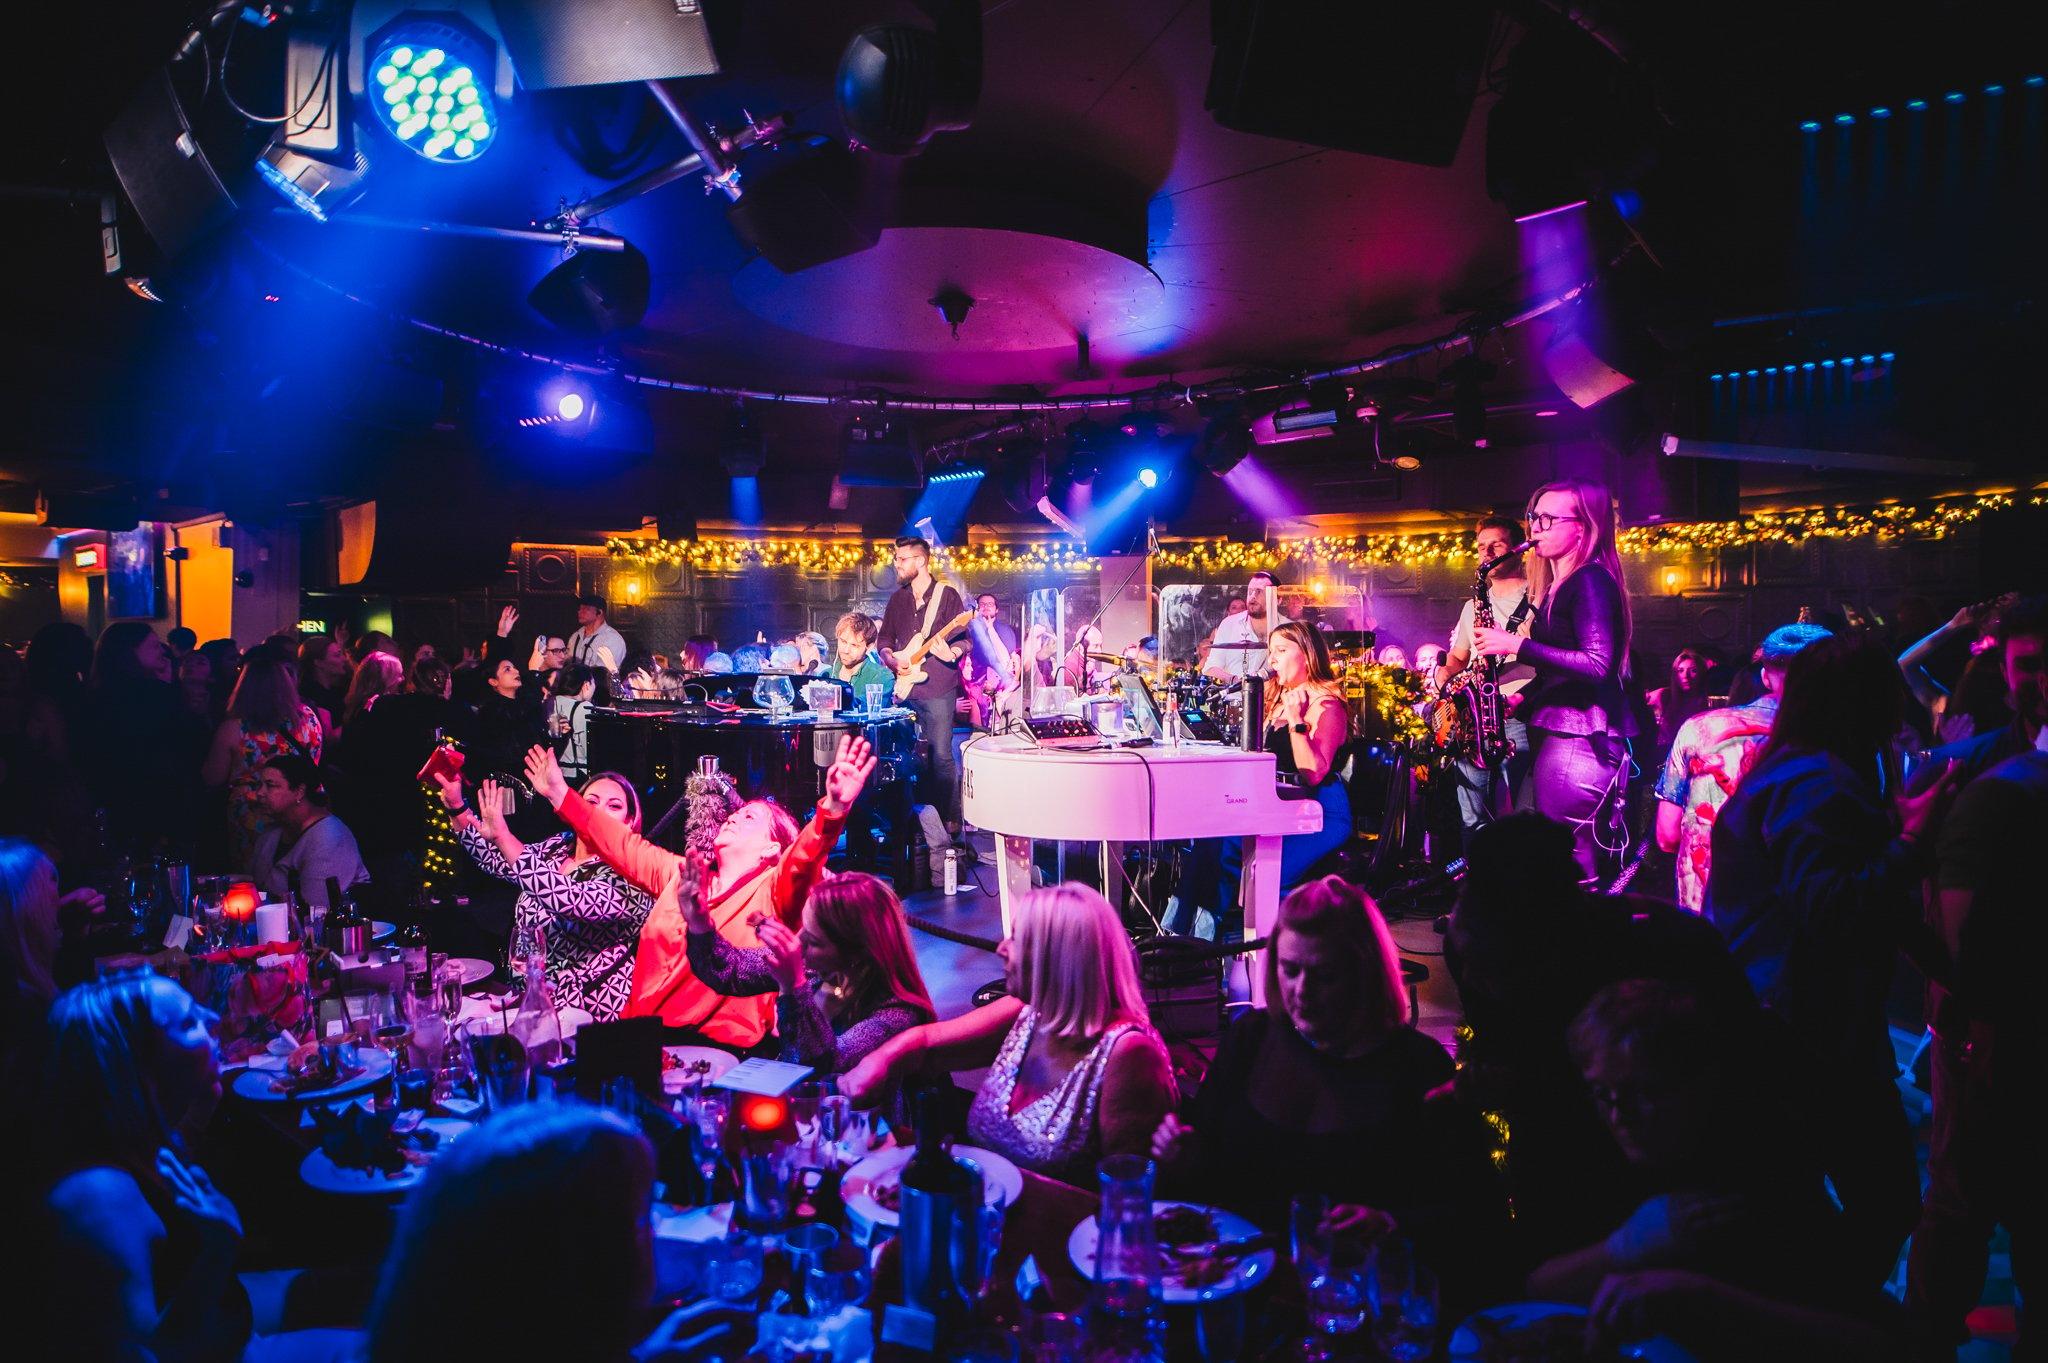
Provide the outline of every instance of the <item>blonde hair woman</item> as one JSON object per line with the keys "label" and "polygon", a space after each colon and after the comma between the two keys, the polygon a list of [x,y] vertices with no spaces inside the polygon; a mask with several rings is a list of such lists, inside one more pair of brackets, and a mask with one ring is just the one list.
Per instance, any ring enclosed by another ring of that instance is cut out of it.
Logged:
{"label": "blonde hair woman", "polygon": [[907,1075],[989,1067],[969,1111],[966,1139],[1046,1176],[1084,1183],[1105,1155],[1147,1152],[1152,1134],[1177,1098],[1166,1047],[1152,1029],[1139,985],[1135,953],[1114,908],[1092,888],[1065,884],[1034,891],[1016,905],[1011,934],[999,947],[1010,995],[958,1018],[913,1028],[884,1044],[842,1078],[842,1089],[859,1100],[870,1100]]}
{"label": "blonde hair woman", "polygon": [[1534,548],[1528,560],[1529,593],[1536,610],[1527,636],[1496,628],[1474,630],[1474,649],[1481,655],[1517,660],[1534,668],[1535,680],[1523,694],[1524,717],[1532,735],[1533,764],[1518,803],[1571,826],[1582,879],[1591,886],[1600,879],[1601,863],[1620,851],[1624,834],[1619,825],[1628,762],[1627,741],[1637,730],[1623,691],[1632,623],[1616,542],[1616,511],[1609,491],[1599,483],[1570,478],[1540,486],[1530,501],[1527,523]]}

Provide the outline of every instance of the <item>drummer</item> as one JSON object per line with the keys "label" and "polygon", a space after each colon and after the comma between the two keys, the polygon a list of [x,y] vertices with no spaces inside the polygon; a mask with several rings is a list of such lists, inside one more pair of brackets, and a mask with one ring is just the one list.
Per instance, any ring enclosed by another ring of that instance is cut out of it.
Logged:
{"label": "drummer", "polygon": [[1060,684],[1072,687],[1078,693],[1091,693],[1105,687],[1118,670],[1113,658],[1103,652],[1103,636],[1100,627],[1091,623],[1077,633],[1073,645],[1059,668]]}
{"label": "drummer", "polygon": [[1247,584],[1245,611],[1228,614],[1217,627],[1208,644],[1203,670],[1208,675],[1232,682],[1248,677],[1265,677],[1268,667],[1264,643],[1274,625],[1287,622],[1272,599],[1275,580],[1272,573],[1262,570],[1252,575]]}

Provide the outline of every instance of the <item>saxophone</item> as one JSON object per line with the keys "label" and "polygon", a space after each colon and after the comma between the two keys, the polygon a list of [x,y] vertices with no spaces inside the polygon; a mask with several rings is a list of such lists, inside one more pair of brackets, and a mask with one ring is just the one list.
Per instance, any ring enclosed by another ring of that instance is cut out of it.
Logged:
{"label": "saxophone", "polygon": [[[1506,736],[1504,706],[1498,685],[1498,659],[1473,656],[1463,670],[1445,684],[1438,709],[1437,737],[1446,749],[1471,758],[1483,767],[1499,769],[1515,754],[1514,744]],[[1473,588],[1473,630],[1496,627],[1488,586],[1490,572],[1512,555],[1505,555],[1479,566]]]}

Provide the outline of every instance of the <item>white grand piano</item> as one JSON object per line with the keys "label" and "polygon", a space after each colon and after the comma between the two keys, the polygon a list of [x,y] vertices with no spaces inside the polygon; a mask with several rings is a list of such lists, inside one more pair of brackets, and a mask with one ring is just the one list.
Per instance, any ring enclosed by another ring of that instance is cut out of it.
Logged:
{"label": "white grand piano", "polygon": [[[1322,808],[1313,798],[1281,798],[1273,754],[1211,743],[1090,750],[1037,747],[1028,738],[982,736],[963,748],[963,809],[966,822],[997,835],[1002,922],[1007,936],[1014,899],[1030,889],[1033,840],[1121,843],[1237,836],[1245,841],[1240,899],[1246,941],[1267,935],[1278,913],[1281,837],[1322,830]],[[1263,1005],[1263,965],[1256,954],[1246,959],[1252,1001]]]}

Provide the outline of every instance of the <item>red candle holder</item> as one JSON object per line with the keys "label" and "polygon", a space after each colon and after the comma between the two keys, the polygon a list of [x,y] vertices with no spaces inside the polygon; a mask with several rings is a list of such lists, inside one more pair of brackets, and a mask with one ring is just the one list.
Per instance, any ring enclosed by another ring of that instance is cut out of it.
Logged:
{"label": "red candle holder", "polygon": [[223,895],[220,906],[223,916],[237,925],[246,925],[251,922],[260,897],[254,884],[249,882],[236,882]]}

